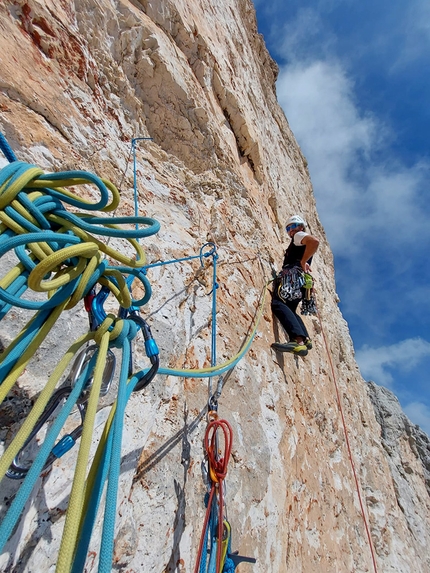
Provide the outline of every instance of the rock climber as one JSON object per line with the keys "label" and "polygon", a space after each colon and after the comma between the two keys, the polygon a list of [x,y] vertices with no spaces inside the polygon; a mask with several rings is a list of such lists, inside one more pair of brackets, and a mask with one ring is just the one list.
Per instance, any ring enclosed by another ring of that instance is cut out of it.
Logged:
{"label": "rock climber", "polygon": [[[290,341],[286,343],[275,342],[271,345],[276,351],[289,352],[301,356],[305,356],[313,346],[302,318],[295,312],[303,295],[303,274],[311,271],[310,265],[312,258],[319,246],[319,239],[306,232],[306,223],[300,215],[292,215],[286,223],[286,231],[291,241],[285,252],[281,273],[275,279],[271,306],[273,312],[288,335]],[[287,288],[280,288],[282,284],[282,276],[288,278],[288,282],[283,281],[283,285],[287,284]]]}

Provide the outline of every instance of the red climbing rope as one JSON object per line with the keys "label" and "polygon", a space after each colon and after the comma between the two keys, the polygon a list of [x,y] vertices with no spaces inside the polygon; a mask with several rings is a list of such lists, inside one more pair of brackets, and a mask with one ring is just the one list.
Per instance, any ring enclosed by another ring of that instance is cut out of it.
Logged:
{"label": "red climbing rope", "polygon": [[351,466],[354,478],[363,520],[370,549],[374,569],[375,573],[378,573],[374,548],[367,519],[361,494],[359,481],[357,475],[350,445],[346,422],[343,411],[342,403],[336,377],[333,363],[331,357],[331,355],[319,311],[316,312],[319,320],[320,326],[324,341],[330,365],[337,398],[338,405],[341,417],[345,439]]}
{"label": "red climbing rope", "polygon": [[[218,492],[218,537],[216,561],[216,573],[221,573],[221,558],[223,534],[223,514],[224,510],[223,483],[227,473],[227,466],[231,453],[232,445],[233,431],[229,422],[223,419],[214,419],[207,426],[204,440],[204,444],[207,454],[209,465],[209,475],[211,482],[211,488],[199,548],[195,569],[193,573],[198,573],[202,556],[203,548],[213,501]],[[220,456],[221,452],[219,448],[219,438],[217,434],[219,429],[222,430],[224,439],[224,454]]]}

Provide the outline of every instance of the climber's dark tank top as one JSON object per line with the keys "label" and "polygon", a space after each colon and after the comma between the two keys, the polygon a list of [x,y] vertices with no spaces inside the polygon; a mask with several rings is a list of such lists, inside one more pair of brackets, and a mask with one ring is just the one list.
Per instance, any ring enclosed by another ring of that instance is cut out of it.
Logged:
{"label": "climber's dark tank top", "polygon": [[294,244],[294,238],[284,253],[283,267],[287,266],[301,266],[301,261],[306,248],[306,245],[300,245],[298,246]]}

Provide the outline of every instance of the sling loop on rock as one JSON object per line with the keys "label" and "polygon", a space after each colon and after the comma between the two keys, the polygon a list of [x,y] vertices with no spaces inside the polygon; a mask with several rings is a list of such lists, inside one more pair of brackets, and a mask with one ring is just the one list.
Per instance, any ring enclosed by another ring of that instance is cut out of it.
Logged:
{"label": "sling loop on rock", "polygon": [[[227,473],[227,465],[231,454],[233,433],[231,426],[226,420],[215,419],[207,425],[204,442],[209,464],[209,473],[211,485],[205,518],[194,573],[205,571],[206,567],[206,556],[202,548],[207,544],[207,538],[210,533],[210,543],[211,559],[213,563],[216,554],[214,573],[222,573],[227,550],[223,554],[222,547],[222,541],[224,537],[224,487],[223,482]],[[222,430],[224,445],[224,453],[220,455],[217,432]]]}

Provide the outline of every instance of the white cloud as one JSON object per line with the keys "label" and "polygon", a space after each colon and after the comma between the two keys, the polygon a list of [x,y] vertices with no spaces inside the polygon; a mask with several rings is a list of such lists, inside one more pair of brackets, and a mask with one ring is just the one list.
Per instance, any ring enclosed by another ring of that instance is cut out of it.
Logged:
{"label": "white cloud", "polygon": [[389,387],[393,381],[393,376],[390,371],[394,369],[406,371],[411,370],[419,364],[419,362],[430,355],[430,342],[420,338],[407,339],[389,346],[373,347],[366,345],[356,352],[356,360],[363,376],[367,380],[373,380],[378,384]]}
{"label": "white cloud", "polygon": [[411,402],[403,408],[404,412],[413,423],[419,425],[430,437],[430,408],[425,404],[421,402]]}
{"label": "white cloud", "polygon": [[[429,174],[429,164],[423,161],[410,168],[399,165],[377,165],[369,168],[370,182],[366,191],[372,202],[372,211],[370,215],[371,222],[376,226],[380,220],[380,225],[389,230],[389,240],[393,239],[393,233],[401,234],[404,241],[415,243],[417,236],[421,236],[424,240],[429,233],[428,218],[427,192],[428,186],[426,180]],[[403,233],[403,229],[414,229],[413,233]]]}
{"label": "white cloud", "polygon": [[[336,61],[315,61],[306,63],[295,63],[281,68],[277,85],[278,98],[307,159],[320,214],[335,255],[356,255],[368,240],[375,240],[368,230],[375,229],[381,230],[375,247],[386,248],[398,241],[400,226],[412,225],[417,232],[429,237],[429,228],[424,208],[424,196],[428,191],[428,162],[422,161],[409,168],[390,156],[387,146],[393,136],[388,128],[375,117],[360,110],[355,100],[353,83],[340,63]],[[410,234],[411,242],[416,239]]]}
{"label": "white cloud", "polygon": [[345,169],[350,162],[350,155],[360,151],[368,152],[376,139],[377,127],[372,119],[360,116],[354,103],[353,84],[339,63],[318,60],[307,64],[295,64],[281,68],[277,86],[279,102],[283,108],[288,110],[287,116],[293,127],[303,135],[312,134],[307,143],[311,152],[317,151],[323,154],[322,164],[329,157],[339,157],[341,166]]}
{"label": "white cloud", "polygon": [[287,58],[291,61],[303,61],[307,58],[312,58],[312,54],[318,53],[321,57],[322,55],[327,56],[333,49],[333,45],[336,39],[324,21],[322,17],[321,11],[313,7],[301,7],[298,10],[294,19],[289,19],[282,23],[282,33],[280,45],[278,49]]}
{"label": "white cloud", "polygon": [[353,86],[339,64],[318,61],[308,64],[297,64],[281,68],[277,85],[278,99],[285,112],[292,129],[307,158],[322,220],[326,227],[332,247],[342,249],[346,231],[357,227],[359,219],[351,227],[351,219],[357,219],[360,209],[360,188],[350,177],[355,164],[360,161],[361,157],[368,156],[377,137],[377,125],[371,118],[360,117],[353,100]]}

